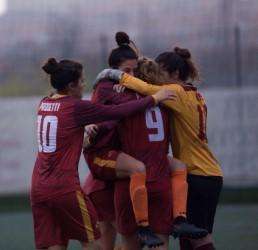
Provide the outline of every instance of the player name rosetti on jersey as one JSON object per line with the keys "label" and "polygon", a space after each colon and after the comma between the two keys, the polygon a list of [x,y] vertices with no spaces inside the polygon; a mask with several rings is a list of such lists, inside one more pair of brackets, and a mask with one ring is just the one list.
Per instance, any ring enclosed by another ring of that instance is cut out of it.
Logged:
{"label": "player name rosetti on jersey", "polygon": [[42,102],[39,108],[40,111],[58,111],[60,107],[60,103],[48,103]]}

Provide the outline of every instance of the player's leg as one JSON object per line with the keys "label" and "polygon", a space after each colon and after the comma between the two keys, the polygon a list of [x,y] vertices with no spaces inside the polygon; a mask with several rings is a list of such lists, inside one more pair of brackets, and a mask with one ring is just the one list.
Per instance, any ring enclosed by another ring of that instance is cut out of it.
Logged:
{"label": "player's leg", "polygon": [[130,156],[124,153],[120,153],[117,158],[116,167],[116,172],[118,178],[130,177],[130,196],[132,203],[135,217],[137,225],[142,226],[149,226],[148,215],[148,204],[146,184],[146,172],[145,165],[141,162]]}
{"label": "player's leg", "polygon": [[[141,231],[144,236],[147,234],[148,238],[154,239],[157,241],[161,242],[156,235],[153,234],[148,228],[148,209],[147,192],[145,184],[146,178],[145,168],[144,164],[132,157],[126,154],[113,150],[109,150],[111,151],[103,152],[100,154],[90,155],[86,156],[86,159],[93,175],[98,178],[105,180],[113,181],[119,179],[130,178],[130,198],[132,202],[134,210],[134,215],[139,227],[141,227]],[[100,209],[96,207],[96,211]],[[102,198],[105,199],[105,197]]]}
{"label": "player's leg", "polygon": [[180,250],[192,250],[196,249],[201,250],[213,250],[215,249],[213,243],[211,234],[208,234],[208,235],[200,239],[195,239],[197,240],[192,239],[182,238],[180,240]]}
{"label": "player's leg", "polygon": [[55,217],[55,214],[52,208],[49,204],[49,202],[38,202],[40,203],[35,203],[32,205],[32,209],[34,228],[34,232],[36,249],[40,250],[41,249],[59,250],[63,250],[67,249],[68,240],[65,238],[63,234],[60,226],[58,222]]}
{"label": "player's leg", "polygon": [[65,246],[61,246],[57,245],[55,246],[49,247],[48,250],[65,250],[68,248]]}
{"label": "player's leg", "polygon": [[[51,250],[65,250],[68,248],[65,246],[55,245],[57,246],[52,246],[46,249]],[[46,250],[44,249],[36,249],[39,250]]]}
{"label": "player's leg", "polygon": [[149,200],[149,214],[150,226],[153,231],[161,238],[164,243],[164,245],[158,247],[157,249],[168,249],[169,241],[169,235],[171,230],[172,210],[171,188],[170,187],[170,177],[168,176],[159,179],[154,182],[147,183],[148,192]]}
{"label": "player's leg", "polygon": [[104,180],[113,181],[117,179],[130,178],[130,197],[133,205],[135,217],[138,225],[141,226],[148,226],[148,205],[146,183],[146,172],[145,165],[141,162],[130,156],[124,153],[114,150],[110,150],[110,151],[88,157],[87,161],[92,172],[94,177]]}
{"label": "player's leg", "polygon": [[171,179],[172,197],[173,203],[172,201],[173,207],[173,218],[182,217],[186,218],[187,198],[188,187],[187,180],[187,172],[186,165],[182,162],[170,156],[168,156],[169,164],[171,171]]}
{"label": "player's leg", "polygon": [[100,243],[101,241],[102,249],[105,250],[113,250],[115,245],[116,237],[116,230],[112,223],[111,223],[108,221],[103,221],[99,222],[98,226],[100,230],[101,234]]}
{"label": "player's leg", "polygon": [[201,238],[206,236],[208,232],[205,229],[199,228],[192,224],[188,224],[186,216],[188,187],[187,178],[187,169],[185,164],[179,160],[175,158],[168,156],[169,163],[171,171],[171,181],[173,212],[173,220],[172,233],[174,237],[178,237]]}
{"label": "player's leg", "polygon": [[101,243],[100,243],[98,239],[97,241],[89,243],[87,242],[81,242],[82,250],[103,250]]}
{"label": "player's leg", "polygon": [[139,228],[141,233],[140,236],[144,236],[146,239],[146,241],[151,240],[155,241],[158,244],[162,244],[161,240],[149,229],[148,212],[148,204],[146,184],[146,170],[145,165],[141,162],[130,156],[124,153],[112,150],[101,154],[96,155],[91,161],[88,161],[88,163],[92,162],[94,164],[90,164],[93,174],[99,178],[103,178],[111,180],[119,179],[130,178],[130,198],[132,203],[135,219]]}
{"label": "player's leg", "polygon": [[135,234],[131,234],[133,235],[125,235],[127,236],[123,235],[121,237],[123,246],[123,250],[141,250],[142,248],[139,241],[137,235]]}
{"label": "player's leg", "polygon": [[137,234],[141,241],[143,243],[156,245],[157,246],[163,244],[161,240],[154,234],[149,226],[148,207],[148,197],[146,185],[146,167],[142,162],[137,160],[129,155],[124,153],[120,153],[117,158],[116,167],[116,172],[118,178],[130,177],[130,197],[135,217],[136,222],[138,226]]}
{"label": "player's leg", "polygon": [[130,180],[126,179],[122,180],[117,180],[115,184],[115,207],[116,221],[117,231],[122,235],[127,248],[128,250],[131,245],[139,245],[140,243],[148,246],[150,245],[157,246],[164,243],[153,233],[153,231],[148,227],[143,228],[138,226],[135,219],[134,212],[132,204],[130,197]]}
{"label": "player's leg", "polygon": [[199,176],[189,175],[188,178],[189,187],[188,202],[188,211],[187,215],[190,222],[198,226],[206,229],[209,233],[207,236],[197,240],[191,239],[191,244],[193,249],[200,250],[211,250],[215,249],[214,244],[212,238],[212,233],[217,204],[218,204],[219,197],[221,190],[223,181],[221,177],[209,176]]}
{"label": "player's leg", "polygon": [[107,250],[111,249],[113,250],[115,246],[116,234],[116,230],[114,222],[115,221],[114,200],[114,187],[113,182],[109,182],[100,180],[93,177],[92,174],[89,174],[86,179],[83,189],[84,193],[87,194],[93,205],[97,215],[97,221],[98,227],[101,233],[101,237],[100,240],[103,250]]}
{"label": "player's leg", "polygon": [[[186,238],[182,239],[181,237],[180,242],[180,250],[192,250],[196,249],[201,250],[213,250],[215,249],[213,244],[212,241],[211,236],[209,233],[208,235],[200,240],[191,240]],[[195,241],[194,242],[192,245],[191,241]],[[194,244],[194,248],[193,246]]]}
{"label": "player's leg", "polygon": [[106,184],[106,188],[102,190],[96,191],[92,193],[88,196],[92,202],[93,205],[97,214],[98,227],[100,231],[101,235],[100,242],[103,250],[113,250],[115,245],[116,235],[116,230],[114,222],[115,221],[114,200],[114,190],[113,185],[108,186]]}
{"label": "player's leg", "polygon": [[212,239],[212,235],[210,234],[207,235],[207,236],[200,239],[194,239],[196,240],[192,239],[190,240],[191,244],[193,250],[215,250],[214,244]]}
{"label": "player's leg", "polygon": [[90,245],[98,249],[100,245],[98,240],[100,237],[100,233],[96,227],[96,223],[97,217],[93,206],[89,198],[80,190],[77,190],[58,197],[52,200],[53,207],[55,210],[55,216],[62,230],[62,232],[66,239],[73,239],[83,242],[83,246]]}
{"label": "player's leg", "polygon": [[136,221],[139,226],[148,226],[148,205],[146,183],[146,172],[145,165],[141,162],[130,156],[124,153],[113,150],[99,154],[92,156],[87,156],[87,162],[94,177],[104,180],[113,181],[117,179],[130,178],[130,196],[134,210],[134,213]]}

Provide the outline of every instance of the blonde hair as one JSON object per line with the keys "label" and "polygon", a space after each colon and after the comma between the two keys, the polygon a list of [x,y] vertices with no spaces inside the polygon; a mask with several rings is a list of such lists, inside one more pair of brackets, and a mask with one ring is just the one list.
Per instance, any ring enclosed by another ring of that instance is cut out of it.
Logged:
{"label": "blonde hair", "polygon": [[149,83],[158,85],[163,83],[166,81],[165,77],[160,68],[160,67],[155,61],[151,59],[146,57],[143,57],[138,60],[138,65],[136,70],[135,71],[135,76],[139,78],[144,81]]}

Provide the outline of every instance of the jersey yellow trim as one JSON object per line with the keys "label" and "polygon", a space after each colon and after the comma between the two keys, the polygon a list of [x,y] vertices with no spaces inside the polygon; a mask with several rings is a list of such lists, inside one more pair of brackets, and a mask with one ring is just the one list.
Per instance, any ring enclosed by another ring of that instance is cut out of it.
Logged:
{"label": "jersey yellow trim", "polygon": [[90,242],[94,240],[95,240],[94,234],[94,230],[92,225],[91,220],[84,197],[81,191],[76,191],[76,194],[79,205],[81,212],[84,224],[84,225],[88,240]]}
{"label": "jersey yellow trim", "polygon": [[115,168],[116,166],[116,161],[103,159],[99,157],[95,157],[94,160],[94,164],[96,164],[101,167],[111,168]]}

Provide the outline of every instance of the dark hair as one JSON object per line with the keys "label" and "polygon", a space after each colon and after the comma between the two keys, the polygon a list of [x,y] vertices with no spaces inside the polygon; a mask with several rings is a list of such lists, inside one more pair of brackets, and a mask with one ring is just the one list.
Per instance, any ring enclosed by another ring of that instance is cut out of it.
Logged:
{"label": "dark hair", "polygon": [[180,47],[175,47],[173,52],[166,52],[162,53],[156,57],[155,61],[160,65],[162,69],[166,71],[170,74],[172,74],[177,71],[179,72],[179,79],[183,81],[187,81],[189,80],[193,81],[199,79],[199,73],[196,67],[191,59],[191,54],[188,49],[178,48]]}
{"label": "dark hair", "polygon": [[[136,50],[137,50],[133,42],[131,41],[130,40],[129,36],[124,32],[117,32],[115,36],[115,37],[118,47],[112,50],[109,56],[108,62],[110,67],[113,68],[118,68],[125,60],[134,59],[138,60],[138,56]],[[129,45],[132,43],[134,47],[135,48],[133,48]]]}
{"label": "dark hair", "polygon": [[49,58],[42,68],[46,73],[50,75],[50,80],[52,87],[59,91],[64,90],[69,83],[72,82],[78,82],[79,78],[81,77],[83,68],[82,64],[79,63],[71,60],[62,60],[58,63],[55,58]]}

